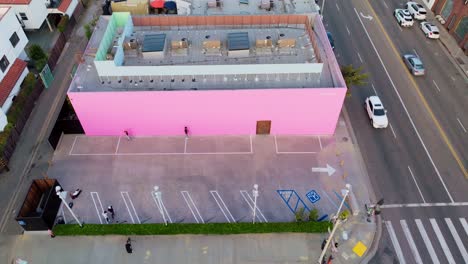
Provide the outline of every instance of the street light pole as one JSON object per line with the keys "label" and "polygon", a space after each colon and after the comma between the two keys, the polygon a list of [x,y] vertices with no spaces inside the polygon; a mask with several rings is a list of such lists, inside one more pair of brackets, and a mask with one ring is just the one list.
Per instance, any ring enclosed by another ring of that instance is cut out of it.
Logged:
{"label": "street light pole", "polygon": [[82,227],[82,225],[78,218],[77,217],[74,213],[70,206],[68,204],[66,200],[67,194],[67,192],[62,190],[63,189],[59,186],[56,186],[56,192],[59,197],[68,209],[69,211],[77,222],[80,227]]}
{"label": "street light pole", "polygon": [[254,198],[254,202],[253,215],[253,224],[255,224],[256,213],[257,203],[257,198],[259,195],[258,188],[258,184],[254,184],[253,187],[252,193]]}
{"label": "street light pole", "polygon": [[164,211],[162,205],[162,194],[160,190],[159,191],[159,186],[154,186],[153,189],[154,189],[153,193],[156,198],[161,215],[162,213],[163,219],[163,220],[166,226],[167,226],[167,222]]}

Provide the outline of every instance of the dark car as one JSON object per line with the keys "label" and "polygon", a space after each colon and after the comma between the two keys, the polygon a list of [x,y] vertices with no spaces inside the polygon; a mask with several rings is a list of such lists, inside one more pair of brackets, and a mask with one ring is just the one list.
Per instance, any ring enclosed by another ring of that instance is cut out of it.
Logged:
{"label": "dark car", "polygon": [[331,33],[329,32],[327,32],[327,36],[329,40],[331,46],[334,51],[335,47],[335,46],[333,37]]}

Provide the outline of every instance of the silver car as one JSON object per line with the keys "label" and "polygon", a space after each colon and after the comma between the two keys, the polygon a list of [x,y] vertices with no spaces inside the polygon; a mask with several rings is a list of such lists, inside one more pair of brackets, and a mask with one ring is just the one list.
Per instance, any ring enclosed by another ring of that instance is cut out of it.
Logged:
{"label": "silver car", "polygon": [[419,58],[419,57],[413,54],[405,54],[404,56],[403,54],[403,59],[408,68],[411,72],[413,75],[418,76],[423,75],[425,74],[425,70],[422,62]]}

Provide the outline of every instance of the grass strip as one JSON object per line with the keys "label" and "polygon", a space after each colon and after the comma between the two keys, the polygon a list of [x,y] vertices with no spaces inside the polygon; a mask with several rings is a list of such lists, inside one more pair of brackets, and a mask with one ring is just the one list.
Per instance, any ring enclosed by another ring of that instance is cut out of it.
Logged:
{"label": "grass strip", "polygon": [[280,223],[217,223],[195,224],[180,224],[182,223],[163,225],[165,224],[86,224],[81,228],[75,224],[63,224],[55,226],[53,230],[56,235],[61,236],[78,236],[88,235],[92,236],[107,235],[166,235],[189,234],[209,234],[218,235],[260,233],[326,233],[329,226],[333,225],[329,222],[282,222]]}

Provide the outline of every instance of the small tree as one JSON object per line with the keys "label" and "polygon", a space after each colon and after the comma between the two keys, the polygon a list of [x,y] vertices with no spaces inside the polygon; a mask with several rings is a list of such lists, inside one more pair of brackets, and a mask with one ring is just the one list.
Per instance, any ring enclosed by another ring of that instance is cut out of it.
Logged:
{"label": "small tree", "polygon": [[305,208],[303,207],[299,208],[295,213],[295,218],[296,222],[303,222],[305,219]]}
{"label": "small tree", "polygon": [[309,216],[309,221],[314,221],[314,222],[318,220],[319,216],[319,214],[318,209],[314,208],[311,211],[310,209]]}
{"label": "small tree", "polygon": [[346,66],[342,66],[341,68],[341,72],[345,81],[347,88],[347,96],[350,96],[351,94],[350,90],[351,86],[356,85],[362,85],[366,84],[366,80],[368,79],[368,74],[366,73],[361,73],[362,69],[362,66],[354,69],[353,65],[348,65]]}
{"label": "small tree", "polygon": [[69,16],[67,15],[63,15],[65,16],[62,16],[58,25],[57,26],[57,27],[60,32],[64,32],[66,28],[69,21]]}
{"label": "small tree", "polygon": [[43,49],[38,45],[36,44],[32,44],[28,49],[28,53],[29,57],[33,60],[35,66],[40,72],[47,62],[47,56]]}

